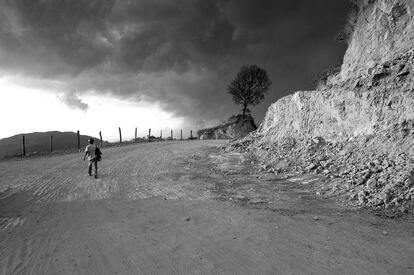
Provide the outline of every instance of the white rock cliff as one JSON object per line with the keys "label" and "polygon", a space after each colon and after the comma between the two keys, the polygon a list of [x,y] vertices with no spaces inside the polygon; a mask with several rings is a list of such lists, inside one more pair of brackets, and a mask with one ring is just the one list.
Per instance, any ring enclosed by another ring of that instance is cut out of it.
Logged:
{"label": "white rock cliff", "polygon": [[402,213],[410,211],[414,214],[414,0],[366,0],[358,2],[358,11],[354,28],[343,62],[340,72],[330,77],[314,91],[301,91],[282,98],[270,106],[264,119],[258,130],[245,138],[231,144],[229,150],[249,151],[259,159],[259,167],[273,172],[320,173],[325,175],[326,180],[320,187],[316,194],[336,194],[350,203],[380,209],[385,208],[396,209]]}
{"label": "white rock cliff", "polygon": [[[301,140],[318,136],[330,141],[342,141],[357,136],[374,134],[393,129],[398,124],[412,124],[414,117],[414,23],[412,11],[414,9],[414,1],[391,1],[382,0],[371,4],[365,3],[361,4],[358,19],[349,47],[346,53],[340,74],[329,78],[326,84],[316,91],[302,91],[282,98],[270,106],[264,120],[257,132],[265,142],[277,142],[288,136]],[[396,8],[401,16],[396,19]],[[412,147],[410,153],[414,154]]]}

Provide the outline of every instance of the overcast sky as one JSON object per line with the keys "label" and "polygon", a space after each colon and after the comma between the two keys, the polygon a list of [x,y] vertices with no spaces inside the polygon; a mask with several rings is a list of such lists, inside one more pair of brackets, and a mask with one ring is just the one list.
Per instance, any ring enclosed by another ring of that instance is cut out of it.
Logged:
{"label": "overcast sky", "polygon": [[[163,113],[163,118],[158,121],[156,127],[201,127],[219,122],[238,112],[240,108],[234,105],[226,87],[243,64],[255,64],[266,69],[273,84],[264,102],[252,109],[256,120],[260,123],[269,105],[281,97],[297,90],[313,90],[315,73],[342,62],[345,46],[335,41],[335,34],[343,27],[348,10],[348,0],[293,0],[287,1],[265,0],[108,0],[0,0],[0,94],[3,105],[15,105],[16,97],[10,94],[20,90],[31,94],[34,99],[39,94],[39,100],[31,99],[23,110],[17,106],[13,108],[16,112],[24,113],[27,121],[30,112],[51,108],[52,101],[46,104],[40,94],[53,98],[59,106],[55,117],[60,117],[61,124],[56,124],[37,118],[30,126],[41,129],[60,130],[68,128],[70,118],[64,114],[78,113],[80,122],[96,118],[92,115],[98,111],[97,106],[119,107],[117,119],[134,119],[128,125],[151,118],[143,111]],[[17,131],[31,131],[29,125],[0,133],[0,138]],[[134,107],[140,110],[135,118],[124,117],[133,114]],[[130,113],[122,115],[123,103]],[[20,101],[29,100],[20,96]]]}

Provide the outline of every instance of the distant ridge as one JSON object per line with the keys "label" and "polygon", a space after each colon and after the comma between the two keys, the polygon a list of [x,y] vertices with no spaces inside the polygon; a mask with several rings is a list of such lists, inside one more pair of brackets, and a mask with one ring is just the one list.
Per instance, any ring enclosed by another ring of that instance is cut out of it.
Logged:
{"label": "distant ridge", "polygon": [[[53,136],[53,151],[59,151],[71,149],[77,149],[77,134],[74,132],[70,132],[51,131],[47,132],[37,132],[21,134],[16,135],[6,138],[0,139],[0,159],[14,156],[21,155],[22,151],[22,136],[25,135],[26,150],[26,154],[29,155],[49,152],[50,148],[50,136]],[[81,147],[85,147],[88,143],[90,136],[84,135],[80,135],[80,143]],[[94,138],[97,142],[100,139]]]}

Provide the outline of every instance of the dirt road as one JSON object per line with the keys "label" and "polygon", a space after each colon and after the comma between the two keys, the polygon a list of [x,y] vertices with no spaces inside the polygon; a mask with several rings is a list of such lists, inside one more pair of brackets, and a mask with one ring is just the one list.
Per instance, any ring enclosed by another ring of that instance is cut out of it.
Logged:
{"label": "dirt road", "polygon": [[267,174],[252,174],[249,168],[250,160],[242,154],[218,154],[217,145],[224,143],[216,141],[188,141],[140,144],[106,149],[99,169],[100,177],[96,180],[86,174],[86,166],[80,153],[23,160],[0,161],[0,274],[414,274],[414,224],[412,220],[392,220],[361,211],[343,209],[330,200],[316,198],[309,192],[319,179],[306,177],[286,180]]}

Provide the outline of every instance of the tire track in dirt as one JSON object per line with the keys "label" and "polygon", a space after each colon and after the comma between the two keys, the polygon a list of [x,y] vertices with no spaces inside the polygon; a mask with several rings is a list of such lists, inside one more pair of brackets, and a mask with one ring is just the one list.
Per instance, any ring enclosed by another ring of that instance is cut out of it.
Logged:
{"label": "tire track in dirt", "polygon": [[[80,162],[81,156],[76,154],[71,157],[65,156],[54,156],[56,161],[52,162],[46,158],[20,161],[18,170],[28,170],[33,173],[30,177],[26,175],[17,180],[7,182],[8,178],[1,178],[0,189],[1,197],[9,196],[23,191],[32,194],[32,199],[39,202],[49,202],[102,199],[113,197],[123,197],[131,199],[140,199],[161,196],[159,197],[174,198],[191,197],[195,198],[199,196],[203,197],[203,194],[194,195],[191,190],[186,190],[182,182],[189,182],[188,177],[177,178],[178,182],[164,181],[158,180],[169,173],[176,173],[179,167],[170,164],[179,155],[184,157],[189,150],[182,150],[178,147],[175,151],[168,149],[169,144],[164,143],[157,147],[150,144],[133,145],[124,147],[104,149],[104,161],[99,163],[99,180],[89,178],[86,174],[86,163]],[[13,170],[7,164],[12,165],[16,162],[0,162],[0,166],[6,170]],[[186,143],[189,147],[193,146],[190,141]],[[30,167],[23,169],[24,164]]]}
{"label": "tire track in dirt", "polygon": [[[100,178],[96,180],[86,175],[86,163],[81,161],[82,154],[75,154],[20,161],[19,169],[26,167],[20,177],[14,162],[0,162],[0,176],[0,186],[11,187],[0,194],[0,274],[6,274],[204,274],[357,274],[379,273],[412,274],[414,236],[407,231],[410,224],[385,222],[374,229],[370,223],[382,220],[329,210],[326,206],[293,198],[300,190],[299,185],[265,178],[259,179],[243,170],[241,155],[235,155],[229,161],[210,156],[215,142],[172,142],[133,145],[104,149],[104,161],[99,163]],[[265,198],[277,200],[270,212],[253,204],[222,201],[210,199],[219,198],[221,193],[261,200]],[[391,235],[386,237],[380,233],[383,225]],[[211,170],[214,166],[223,167],[224,173]],[[322,213],[316,222],[312,216],[315,212]],[[11,171],[16,172],[15,179],[10,178]],[[239,172],[225,174],[228,169]],[[11,179],[11,185],[3,179]],[[298,181],[306,183],[306,178]]]}
{"label": "tire track in dirt", "polygon": [[[194,187],[194,183],[198,180],[189,174],[193,173],[185,164],[190,152],[199,150],[200,145],[195,142],[185,142],[179,143],[165,142],[157,144],[143,144],[104,149],[104,160],[99,163],[99,178],[88,177],[86,173],[87,162],[81,161],[84,153],[37,158],[33,159],[4,161],[0,163],[0,200],[12,197],[19,199],[21,193],[25,193],[25,201],[42,203],[92,200],[114,198],[133,199],[145,199],[155,197],[161,197],[167,199],[206,199],[212,197],[212,193],[204,188]],[[13,227],[19,226],[24,222],[24,218],[14,217],[0,217],[0,231]],[[206,143],[205,148],[212,146]],[[175,175],[172,179],[171,174]],[[14,177],[11,176],[14,171]]]}

